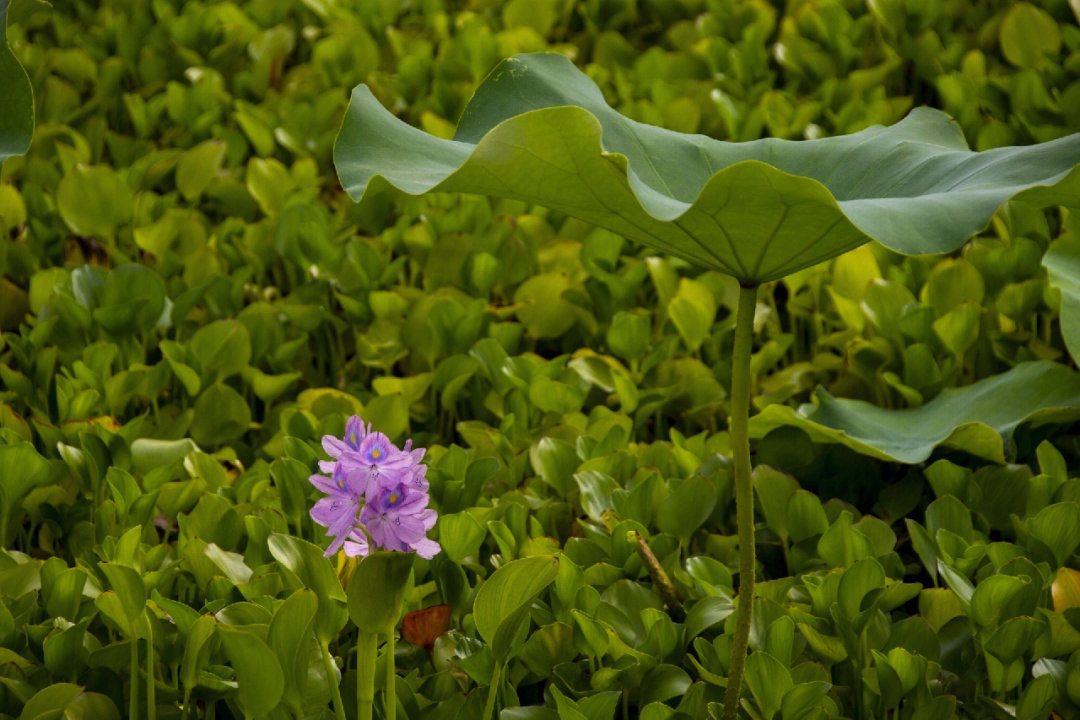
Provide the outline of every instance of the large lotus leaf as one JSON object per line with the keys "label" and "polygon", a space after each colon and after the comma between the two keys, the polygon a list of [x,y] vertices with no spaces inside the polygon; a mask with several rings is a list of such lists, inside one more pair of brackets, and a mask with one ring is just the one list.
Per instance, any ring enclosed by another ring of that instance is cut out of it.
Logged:
{"label": "large lotus leaf", "polygon": [[1020,364],[1008,371],[961,388],[948,388],[920,407],[888,411],[864,401],[835,398],[819,386],[815,393],[816,404],[805,404],[797,410],[782,405],[770,405],[750,421],[750,436],[758,439],[779,426],[801,427],[814,441],[841,443],[865,455],[891,461],[917,463],[926,460],[937,446],[957,449],[997,462],[1005,462],[1005,448],[1017,426],[1027,421],[1034,425],[1080,420],[1080,374],[1058,363],[1041,361]]}
{"label": "large lotus leaf", "polygon": [[873,238],[904,254],[951,251],[984,227],[1001,204],[1017,195],[1032,204],[1075,204],[1080,192],[1080,133],[1038,145],[971,152],[956,124],[941,112],[920,107],[892,127],[875,126],[851,135],[805,141],[766,139],[734,144],[632,122],[608,106],[596,85],[561,55],[518,55],[499,64],[479,87],[463,113],[454,141],[435,138],[398,120],[379,103],[365,85],[355,88],[335,149],[335,164],[344,187],[355,200],[388,184],[412,195],[443,190],[509,197],[544,205],[752,284],[774,279],[840,254]]}
{"label": "large lotus leaf", "polygon": [[1054,242],[1044,255],[1042,263],[1047,269],[1050,284],[1060,290],[1060,302],[1059,319],[1061,331],[1066,347],[1074,360],[1080,361],[1080,238],[1066,235]]}
{"label": "large lotus leaf", "polygon": [[0,167],[8,156],[24,154],[29,147],[33,131],[33,96],[29,78],[7,45],[6,36],[7,18],[10,0],[0,0]]}

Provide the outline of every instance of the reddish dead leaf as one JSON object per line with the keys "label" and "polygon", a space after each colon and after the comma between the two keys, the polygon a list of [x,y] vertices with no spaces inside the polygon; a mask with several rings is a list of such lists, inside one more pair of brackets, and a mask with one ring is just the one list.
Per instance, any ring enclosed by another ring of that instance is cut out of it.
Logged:
{"label": "reddish dead leaf", "polygon": [[404,617],[402,623],[402,636],[411,644],[422,647],[430,653],[434,646],[435,640],[449,629],[449,623],[452,611],[451,606],[443,604],[407,613]]}

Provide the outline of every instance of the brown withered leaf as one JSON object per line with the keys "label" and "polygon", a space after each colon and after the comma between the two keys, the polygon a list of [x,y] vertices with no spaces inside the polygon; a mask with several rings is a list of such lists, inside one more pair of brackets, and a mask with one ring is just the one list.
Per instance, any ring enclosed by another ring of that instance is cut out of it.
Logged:
{"label": "brown withered leaf", "polygon": [[451,606],[442,604],[407,613],[402,620],[402,636],[411,644],[422,647],[430,653],[434,646],[435,640],[449,629],[449,624],[452,611]]}

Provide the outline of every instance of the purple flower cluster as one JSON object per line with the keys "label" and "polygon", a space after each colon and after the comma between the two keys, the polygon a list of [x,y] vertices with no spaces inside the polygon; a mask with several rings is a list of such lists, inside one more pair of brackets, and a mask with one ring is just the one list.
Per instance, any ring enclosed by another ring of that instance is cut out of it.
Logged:
{"label": "purple flower cluster", "polygon": [[372,431],[357,415],[348,420],[343,440],[327,435],[322,438],[323,448],[334,460],[320,462],[321,474],[312,475],[310,481],[325,495],[309,511],[313,520],[327,529],[326,535],[335,538],[325,553],[328,557],[342,547],[349,556],[367,556],[372,543],[377,548],[399,551],[414,551],[422,557],[431,558],[441,550],[440,544],[426,536],[437,520],[437,513],[427,507],[429,499],[425,465],[421,463],[425,449],[412,449],[410,439],[402,450],[392,444],[384,434]]}

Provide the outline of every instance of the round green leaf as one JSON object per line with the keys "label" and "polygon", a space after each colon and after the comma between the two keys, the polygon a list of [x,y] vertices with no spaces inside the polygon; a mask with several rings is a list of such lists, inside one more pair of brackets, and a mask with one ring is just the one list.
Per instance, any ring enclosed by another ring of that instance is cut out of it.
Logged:
{"label": "round green leaf", "polygon": [[224,383],[215,383],[201,393],[193,408],[195,413],[190,430],[191,436],[200,445],[206,447],[215,447],[239,438],[248,430],[251,422],[251,410],[242,395]]}
{"label": "round green leaf", "polygon": [[136,331],[144,331],[154,327],[161,320],[167,304],[166,290],[161,276],[149,269],[139,265],[129,264],[116,268],[109,272],[101,289],[97,307],[93,312],[93,318],[112,334],[120,335]]}
{"label": "round green leaf", "polygon": [[186,151],[178,163],[176,169],[176,184],[182,195],[189,200],[196,200],[203,192],[220,170],[225,157],[227,146],[223,140],[214,139],[205,141]]}
{"label": "round green leaf", "polygon": [[1001,49],[1007,60],[1015,66],[1023,68],[1039,68],[1045,64],[1047,55],[1056,54],[1060,48],[1061,39],[1058,23],[1049,14],[1027,2],[1019,2],[1012,5],[1001,22],[999,34]]}
{"label": "round green leaf", "polygon": [[89,166],[77,165],[70,170],[59,183],[56,196],[57,208],[64,221],[73,232],[85,236],[112,237],[119,226],[131,220],[133,211],[134,197],[132,191],[118,174],[109,166]]}
{"label": "round green leaf", "polygon": [[519,305],[516,310],[517,316],[529,334],[537,338],[557,337],[570,329],[575,320],[572,304],[562,298],[562,293],[570,287],[570,280],[563,273],[542,273],[533,276],[521,284],[514,293],[514,302]]}
{"label": "round green leaf", "polygon": [[202,327],[194,334],[188,344],[188,350],[198,360],[201,371],[202,382],[207,384],[230,377],[244,369],[249,363],[251,356],[251,343],[249,333],[243,324],[235,320],[218,320]]}
{"label": "round green leaf", "polygon": [[464,192],[513,198],[550,207],[694,263],[726,272],[748,285],[775,279],[843,253],[873,239],[906,254],[951,251],[985,226],[1002,203],[1017,196],[1036,204],[1070,204],[1080,190],[1080,134],[1029,147],[1006,147],[975,153],[969,149],[958,126],[941,112],[919,107],[894,127],[875,126],[851,135],[794,142],[769,138],[745,143],[720,142],[700,135],[686,135],[632,121],[608,107],[599,88],[560,54],[531,54],[503,60],[481,84],[463,112],[454,140],[442,140],[404,124],[380,105],[366,85],[355,88],[335,149],[335,163],[343,185],[355,200],[388,184],[413,195],[433,191]]}

